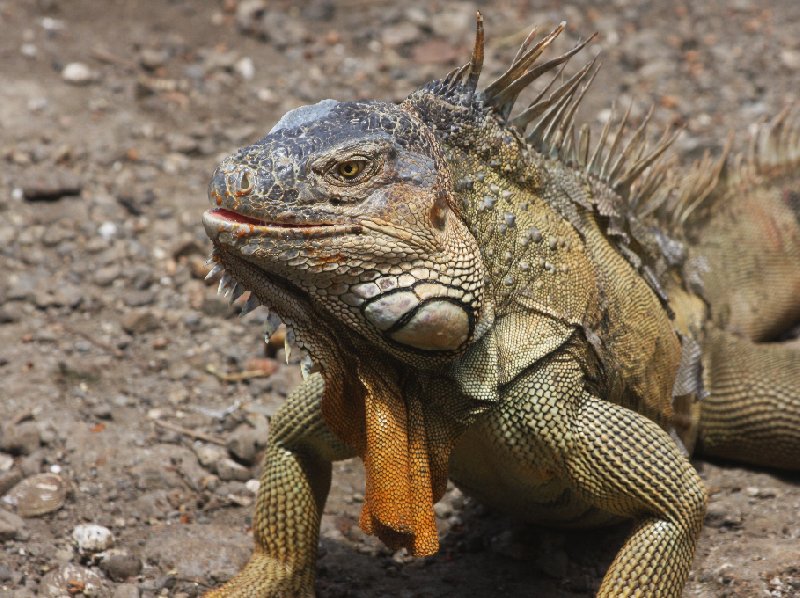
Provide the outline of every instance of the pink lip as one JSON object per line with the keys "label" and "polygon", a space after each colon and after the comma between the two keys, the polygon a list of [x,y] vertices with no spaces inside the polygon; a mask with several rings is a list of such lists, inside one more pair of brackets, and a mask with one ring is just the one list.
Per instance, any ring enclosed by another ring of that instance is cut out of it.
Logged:
{"label": "pink lip", "polygon": [[298,223],[288,222],[278,223],[270,222],[250,217],[222,208],[217,208],[204,212],[203,220],[207,233],[215,240],[221,232],[233,233],[239,238],[254,235],[268,237],[285,238],[286,234],[298,235],[304,238],[314,238],[345,234],[359,234],[363,228],[356,224],[308,223]]}

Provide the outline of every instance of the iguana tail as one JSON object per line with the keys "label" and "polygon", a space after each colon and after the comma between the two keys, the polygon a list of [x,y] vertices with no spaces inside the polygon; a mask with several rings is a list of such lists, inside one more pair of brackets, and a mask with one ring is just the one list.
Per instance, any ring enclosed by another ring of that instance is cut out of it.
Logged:
{"label": "iguana tail", "polygon": [[[703,344],[705,388],[709,395],[702,400],[699,443],[704,453],[767,466],[800,470],[800,345],[776,341],[785,340],[800,321],[800,118],[790,118],[787,111],[754,135],[749,156],[731,160],[726,154],[715,163],[708,161],[695,170],[694,192],[698,198],[683,204],[683,226],[691,246],[690,253],[712,319]],[[705,189],[697,187],[705,179]]]}
{"label": "iguana tail", "polygon": [[757,343],[717,329],[707,331],[704,353],[704,373],[707,395],[701,402],[700,429],[698,447],[701,453],[769,467],[794,470],[800,470],[800,348],[793,347],[788,343]]}

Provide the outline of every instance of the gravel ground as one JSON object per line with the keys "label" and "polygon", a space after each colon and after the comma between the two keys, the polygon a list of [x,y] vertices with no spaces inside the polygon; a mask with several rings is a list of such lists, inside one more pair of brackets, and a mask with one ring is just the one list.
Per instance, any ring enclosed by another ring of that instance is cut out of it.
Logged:
{"label": "gravel ground", "polygon": [[[208,178],[219,157],[260,136],[288,109],[327,97],[400,99],[417,86],[467,60],[472,42],[474,5],[465,2],[263,1],[0,0],[0,266],[0,597],[88,595],[117,597],[195,596],[209,584],[228,579],[249,555],[254,487],[271,416],[300,377],[297,364],[285,365],[282,343],[263,345],[261,311],[242,318],[203,281],[208,246],[200,225]],[[582,116],[596,127],[606,118],[612,100],[640,115],[655,103],[657,125],[686,127],[676,147],[687,160],[718,149],[728,130],[744,137],[748,124],[773,115],[797,96],[800,79],[800,4],[797,0],[676,2],[620,0],[605,3],[539,1],[479,2],[487,20],[487,73],[494,74],[507,64],[532,23],[546,28],[565,18],[570,25],[561,49],[581,35],[600,32],[591,52],[602,50],[604,66]],[[391,553],[356,527],[364,483],[359,462],[338,463],[323,525],[317,587],[320,596],[588,596],[596,587],[627,529],[567,533],[526,527],[487,511],[453,488],[436,508],[444,543],[440,555],[422,561]],[[798,477],[698,461],[712,497],[686,597],[800,596],[800,489]]]}

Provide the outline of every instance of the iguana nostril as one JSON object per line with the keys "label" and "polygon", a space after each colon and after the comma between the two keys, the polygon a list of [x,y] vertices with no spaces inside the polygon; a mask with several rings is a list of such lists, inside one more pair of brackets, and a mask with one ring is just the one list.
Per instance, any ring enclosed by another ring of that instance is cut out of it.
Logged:
{"label": "iguana nostril", "polygon": [[243,196],[247,195],[251,192],[253,188],[253,184],[252,175],[246,170],[241,173],[239,179],[237,187],[236,185],[235,196]]}

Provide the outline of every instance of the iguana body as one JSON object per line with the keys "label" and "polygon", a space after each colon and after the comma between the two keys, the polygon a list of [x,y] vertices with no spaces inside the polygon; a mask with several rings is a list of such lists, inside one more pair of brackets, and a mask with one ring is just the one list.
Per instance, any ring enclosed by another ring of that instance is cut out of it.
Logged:
{"label": "iguana body", "polygon": [[800,240],[797,130],[780,119],[760,138],[762,147],[744,166],[708,161],[687,174],[671,170],[659,160],[669,141],[647,150],[642,126],[623,144],[621,129],[591,145],[586,131],[573,132],[572,116],[593,75],[592,63],[511,120],[513,102],[523,87],[566,61],[584,45],[542,65],[537,59],[564,26],[535,44],[528,38],[508,71],[483,91],[476,90],[484,50],[481,20],[471,64],[414,93],[402,104],[327,101],[288,113],[265,138],[222,162],[214,175],[209,194],[218,207],[203,217],[226,286],[237,296],[245,289],[280,315],[318,367],[273,419],[255,518],[256,552],[246,568],[213,596],[312,596],[319,521],[330,481],[331,461],[359,455],[366,465],[366,491],[361,526],[391,546],[422,556],[438,549],[432,504],[442,496],[448,476],[490,505],[529,520],[576,527],[632,517],[638,523],[604,577],[599,596],[678,596],[686,580],[705,509],[705,490],[686,455],[698,442],[705,453],[800,470],[800,355],[779,345],[757,345],[800,319]]}

